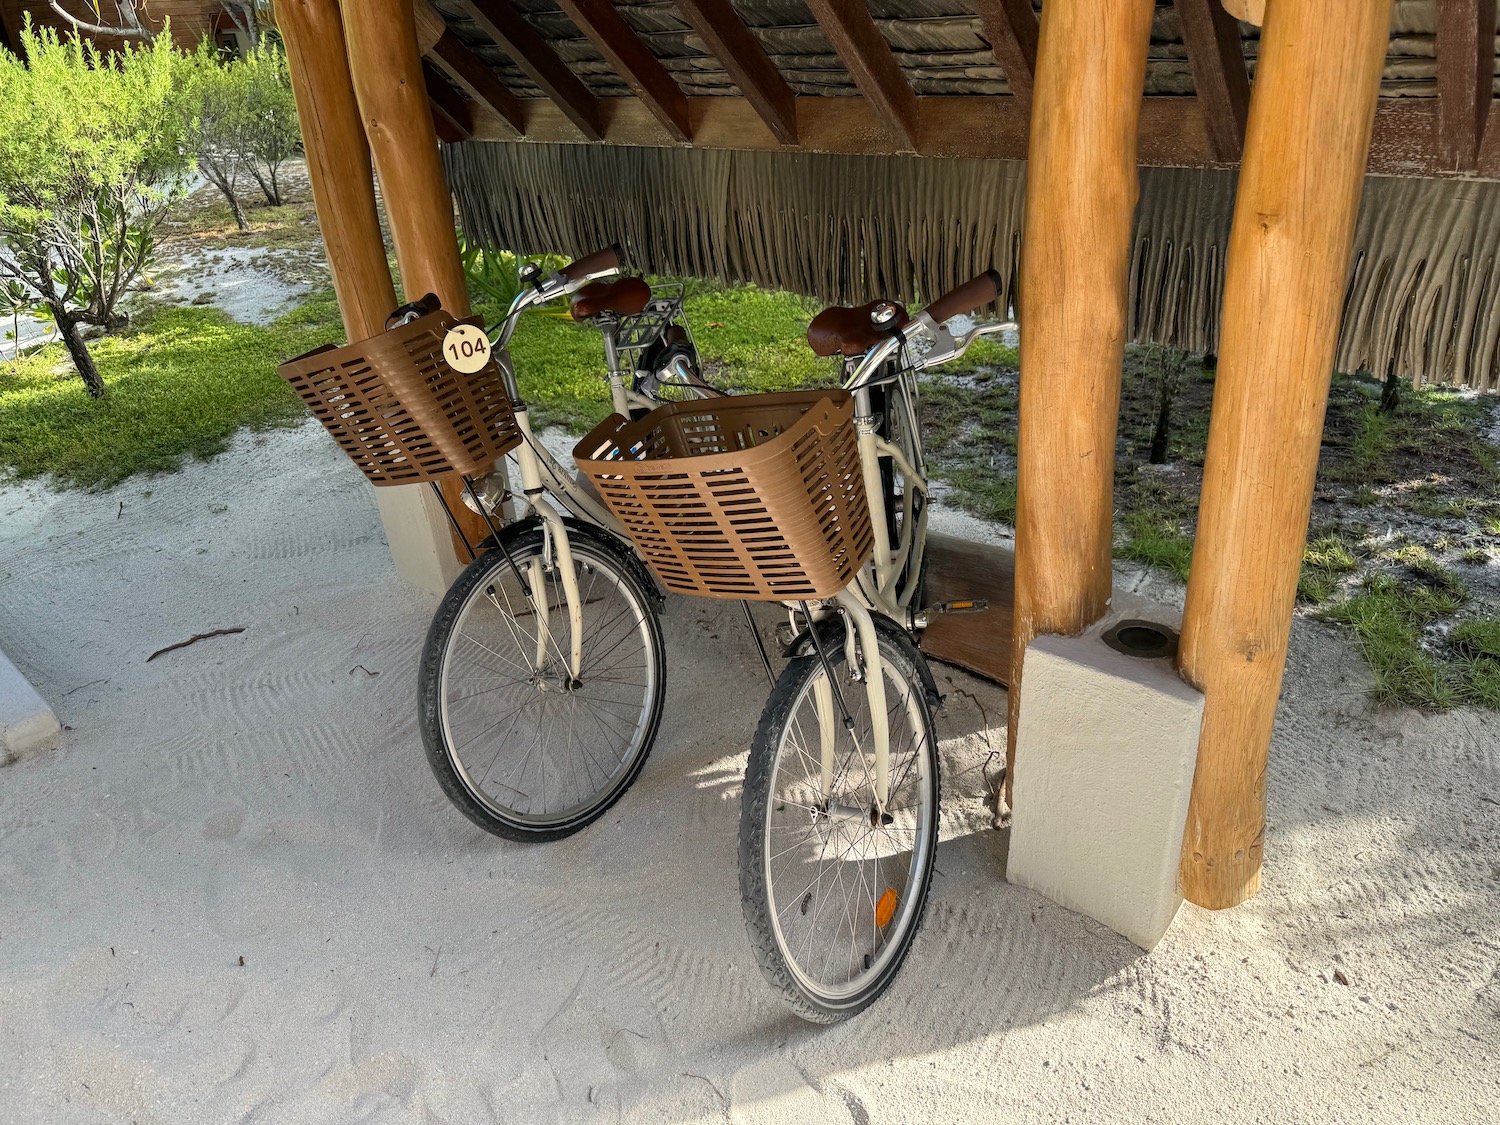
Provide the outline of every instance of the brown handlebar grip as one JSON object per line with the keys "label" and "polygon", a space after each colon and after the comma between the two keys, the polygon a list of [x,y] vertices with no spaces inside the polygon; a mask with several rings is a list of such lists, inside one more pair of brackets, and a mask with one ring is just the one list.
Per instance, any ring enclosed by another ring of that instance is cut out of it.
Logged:
{"label": "brown handlebar grip", "polygon": [[576,260],[559,271],[560,276],[569,282],[581,280],[592,274],[622,267],[623,252],[618,245],[613,245]]}
{"label": "brown handlebar grip", "polygon": [[941,325],[954,316],[973,311],[996,300],[1001,290],[1002,279],[994,269],[988,271],[962,284],[933,301],[925,310],[935,323]]}

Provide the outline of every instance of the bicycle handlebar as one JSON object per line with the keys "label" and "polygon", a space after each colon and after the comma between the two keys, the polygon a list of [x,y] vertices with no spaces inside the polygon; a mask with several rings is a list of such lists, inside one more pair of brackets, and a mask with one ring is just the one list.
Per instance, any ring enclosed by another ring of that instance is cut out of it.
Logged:
{"label": "bicycle handlebar", "polygon": [[930,303],[924,311],[940,326],[956,315],[970,312],[998,299],[1003,280],[996,271],[992,269],[958,286]]}
{"label": "bicycle handlebar", "polygon": [[569,283],[586,280],[592,275],[621,269],[623,259],[623,250],[615,244],[578,259],[559,271],[559,276]]}

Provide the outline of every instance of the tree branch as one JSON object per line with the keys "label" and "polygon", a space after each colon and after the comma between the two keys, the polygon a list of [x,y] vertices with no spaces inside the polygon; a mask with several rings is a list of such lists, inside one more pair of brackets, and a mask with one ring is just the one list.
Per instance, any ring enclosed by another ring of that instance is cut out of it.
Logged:
{"label": "tree branch", "polygon": [[77,29],[88,34],[150,40],[154,38],[155,33],[141,25],[132,4],[120,4],[120,14],[129,21],[129,26],[119,27],[90,23],[67,11],[58,0],[48,0],[51,10]]}

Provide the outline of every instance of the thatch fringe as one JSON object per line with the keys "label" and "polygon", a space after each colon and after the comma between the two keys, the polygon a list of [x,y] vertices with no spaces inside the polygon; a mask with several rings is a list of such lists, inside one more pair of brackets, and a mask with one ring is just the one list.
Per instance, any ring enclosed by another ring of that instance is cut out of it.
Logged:
{"label": "thatch fringe", "polygon": [[[1003,300],[1014,309],[1017,292],[1025,165],[1021,162],[522,143],[475,143],[444,147],[445,159],[466,234],[483,244],[529,252],[583,253],[614,241],[626,245],[633,265],[645,271],[751,282],[846,304],[884,296],[912,301],[939,293],[985,269],[994,267],[1004,279]],[[1500,390],[1500,183],[1368,178],[1351,267],[1337,367]],[[1144,168],[1130,274],[1130,331],[1133,339],[1171,344],[1196,352],[1217,351],[1220,306],[1236,176],[1232,171]]]}

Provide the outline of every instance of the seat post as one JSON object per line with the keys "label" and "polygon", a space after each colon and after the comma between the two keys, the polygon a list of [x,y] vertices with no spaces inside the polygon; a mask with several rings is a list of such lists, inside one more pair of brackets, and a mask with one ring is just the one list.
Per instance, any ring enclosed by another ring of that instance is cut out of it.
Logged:
{"label": "seat post", "polygon": [[619,368],[619,354],[617,343],[618,318],[611,313],[603,313],[594,320],[600,329],[603,340],[613,409],[624,416],[629,417],[629,405],[626,395],[627,386],[623,374]]}

